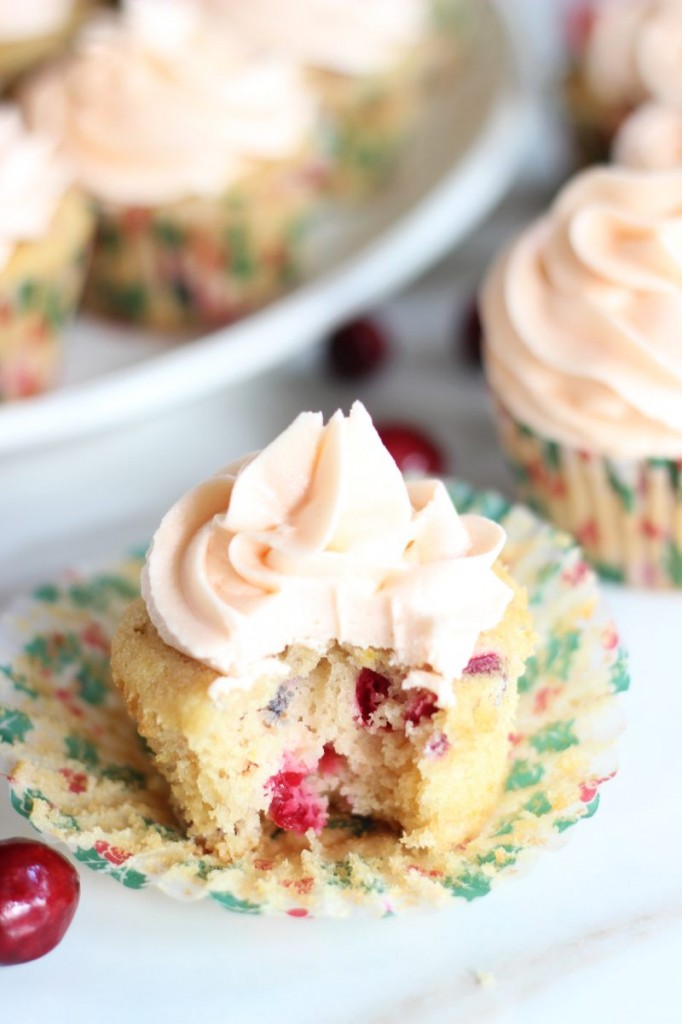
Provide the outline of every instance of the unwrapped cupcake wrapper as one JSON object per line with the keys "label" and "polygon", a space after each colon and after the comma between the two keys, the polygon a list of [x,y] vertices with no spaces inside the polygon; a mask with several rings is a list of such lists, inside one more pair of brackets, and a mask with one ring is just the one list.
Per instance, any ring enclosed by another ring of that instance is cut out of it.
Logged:
{"label": "unwrapped cupcake wrapper", "polygon": [[88,258],[88,245],[81,239],[78,246],[65,254],[64,262],[48,274],[43,270],[34,276],[25,276],[4,283],[0,277],[0,401],[24,398],[46,391],[57,383],[62,370],[62,331],[74,314],[83,288]]}
{"label": "unwrapped cupcake wrapper", "polygon": [[543,439],[515,419],[498,403],[497,415],[500,438],[517,485],[519,497],[579,541],[591,563],[606,580],[654,588],[682,587],[682,460],[657,459],[615,459],[576,449]]}
{"label": "unwrapped cupcake wrapper", "polygon": [[86,306],[100,316],[166,330],[208,328],[229,323],[260,307],[293,285],[301,277],[306,229],[317,208],[321,186],[321,168],[311,162],[301,167],[261,172],[216,200],[198,199],[157,208],[122,207],[99,204],[99,225],[85,299]]}
{"label": "unwrapped cupcake wrapper", "polygon": [[141,553],[104,568],[74,573],[36,589],[0,620],[0,769],[8,775],[12,805],[44,835],[64,843],[79,862],[135,890],[152,884],[180,900],[207,898],[232,911],[254,914],[275,912],[303,918],[311,914],[341,916],[360,911],[380,916],[481,898],[499,881],[526,869],[540,850],[558,848],[570,827],[597,811],[599,786],[616,771],[615,742],[624,725],[618,694],[629,686],[625,656],[593,575],[574,544],[523,508],[510,505],[497,494],[478,493],[462,483],[449,484],[457,509],[496,518],[508,533],[505,559],[514,578],[527,589],[539,644],[519,684],[520,698],[506,781],[494,813],[474,840],[440,855],[403,848],[399,837],[369,817],[349,814],[333,818],[317,840],[322,856],[312,858],[296,836],[277,829],[262,839],[262,848],[227,865],[186,834],[173,815],[167,788],[110,680],[109,644],[125,606],[138,592]]}

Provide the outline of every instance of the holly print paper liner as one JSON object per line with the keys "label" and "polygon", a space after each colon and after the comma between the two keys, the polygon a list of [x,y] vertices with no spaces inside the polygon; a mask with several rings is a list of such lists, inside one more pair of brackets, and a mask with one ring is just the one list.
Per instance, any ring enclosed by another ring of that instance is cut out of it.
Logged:
{"label": "holly print paper liner", "polygon": [[85,305],[99,316],[149,327],[173,331],[214,327],[230,323],[262,306],[297,282],[303,272],[305,232],[321,201],[321,187],[327,170],[316,157],[304,156],[299,163],[258,171],[217,198],[193,198],[159,207],[118,206],[98,203],[98,229],[85,295]]}
{"label": "holly print paper liner", "polygon": [[455,86],[458,72],[471,51],[473,39],[483,34],[489,26],[490,14],[478,0],[431,0],[431,28],[424,39],[396,66],[382,74],[355,77],[322,70],[312,72],[312,80],[321,99],[322,116],[321,147],[328,164],[327,191],[335,200],[361,200],[370,196],[384,185],[398,169],[422,117],[427,111],[435,89],[448,90]]}
{"label": "holly print paper liner", "polygon": [[168,791],[111,684],[108,665],[109,642],[126,603],[137,594],[141,553],[95,573],[74,573],[18,602],[0,623],[0,765],[9,778],[11,803],[42,833],[67,845],[77,860],[133,889],[155,884],[171,896],[188,900],[209,897],[230,910],[251,913],[284,912],[293,916],[344,915],[358,908],[385,916],[410,908],[480,898],[500,879],[518,873],[540,849],[557,847],[568,828],[597,811],[600,784],[615,773],[615,740],[623,726],[617,694],[629,686],[625,656],[602,601],[596,579],[571,541],[520,506],[511,506],[499,496],[455,483],[448,485],[459,511],[476,511],[501,521],[508,533],[506,559],[515,578],[528,589],[539,645],[520,683],[520,707],[505,788],[494,814],[476,839],[442,857],[405,851],[396,836],[368,817],[335,816],[309,851],[303,838],[274,829],[257,852],[227,867],[179,829],[168,801]]}
{"label": "holly print paper liner", "polygon": [[28,397],[44,392],[56,384],[60,376],[63,362],[63,331],[75,312],[80,298],[86,274],[92,230],[92,217],[89,207],[81,196],[71,192],[63,201],[45,238],[30,242],[24,242],[0,275],[0,402]]}
{"label": "holly print paper liner", "polygon": [[682,461],[657,458],[635,460],[606,458],[594,452],[580,451],[542,438],[516,420],[498,404],[496,409],[500,439],[516,483],[519,497],[544,516],[576,537],[593,565],[606,580],[662,589],[682,586]]}

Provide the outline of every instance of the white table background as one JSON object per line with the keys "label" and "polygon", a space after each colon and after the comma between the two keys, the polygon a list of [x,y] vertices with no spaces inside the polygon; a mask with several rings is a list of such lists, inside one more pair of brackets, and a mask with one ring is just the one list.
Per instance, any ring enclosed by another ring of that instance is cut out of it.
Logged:
{"label": "white table background", "polygon": [[[81,908],[62,945],[41,961],[0,972],[0,1022],[62,1022],[215,1021],[244,1024],[274,1021],[307,1024],[435,1024],[441,1022],[508,1024],[682,1022],[682,690],[677,642],[682,622],[682,595],[649,594],[609,587],[609,602],[631,656],[633,687],[624,698],[629,725],[620,745],[621,771],[604,789],[598,815],[571,831],[565,848],[542,855],[524,877],[504,882],[487,898],[437,913],[387,921],[263,919],[231,915],[212,905],[180,905],[153,891],[133,892],[83,869]],[[454,353],[457,318],[495,247],[544,202],[562,168],[562,138],[553,130],[550,112],[538,127],[538,142],[520,187],[465,247],[380,313],[396,345],[391,369],[360,386],[339,386],[325,377],[319,353],[229,391],[120,430],[0,460],[0,608],[18,591],[72,563],[116,554],[124,544],[145,540],[169,503],[193,483],[235,455],[263,444],[305,407],[332,410],[360,396],[377,419],[392,417],[422,424],[441,442],[455,471],[479,485],[509,488],[492,430],[480,375],[458,363]],[[531,53],[530,71],[541,84],[557,64],[556,5],[548,0],[506,0],[517,7]],[[33,833],[10,808],[0,779],[0,837]]]}

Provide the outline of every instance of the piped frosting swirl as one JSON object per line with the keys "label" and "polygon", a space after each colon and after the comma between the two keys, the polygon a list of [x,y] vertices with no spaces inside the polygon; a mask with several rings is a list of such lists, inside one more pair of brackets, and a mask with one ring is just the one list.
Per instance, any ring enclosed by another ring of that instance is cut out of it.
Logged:
{"label": "piped frosting swirl", "polygon": [[211,8],[224,14],[231,23],[255,43],[285,54],[303,65],[351,76],[380,73],[400,62],[411,47],[419,43],[428,27],[429,3],[425,0],[247,0],[204,0]]}
{"label": "piped frosting swirl", "polygon": [[64,26],[71,16],[74,5],[73,0],[0,0],[0,44],[16,42],[48,35]]}
{"label": "piped frosting swirl", "polygon": [[247,686],[273,666],[273,657],[295,643],[323,651],[334,641],[355,646],[393,649],[396,663],[409,669],[404,686],[425,686],[437,693],[441,705],[452,702],[452,683],[467,665],[480,632],[499,623],[512,593],[491,568],[504,544],[504,532],[497,524],[477,516],[459,517],[441,481],[422,480],[406,484],[363,407],[356,402],[348,418],[338,411],[325,426],[321,414],[304,413],[264,451],[233,464],[184,496],[165,516],[154,538],[143,573],[142,590],[151,620],[166,643],[223,674],[219,689]]}
{"label": "piped frosting swirl", "polygon": [[58,206],[70,185],[71,176],[63,161],[57,156],[54,143],[48,139],[28,132],[23,124],[18,110],[10,104],[0,105],[0,270],[7,265],[19,243],[39,240],[46,234]]}
{"label": "piped frosting swirl", "polygon": [[564,189],[547,215],[535,223],[498,259],[485,284],[482,297],[486,361],[493,392],[517,419],[549,438],[574,447],[614,457],[682,457],[682,176],[682,172],[654,174],[604,168],[580,174]]}
{"label": "piped frosting swirl", "polygon": [[74,166],[83,186],[100,200],[133,205],[156,205],[196,196],[218,196],[253,167],[292,157],[305,145],[314,122],[317,106],[300,70],[291,61],[255,50],[226,29],[225,22],[205,14],[193,0],[130,0],[122,16],[105,16],[90,24],[77,39],[74,54],[38,75],[23,94],[28,121],[40,130],[52,133]]}
{"label": "piped frosting swirl", "polygon": [[613,156],[617,163],[633,169],[658,171],[682,169],[682,108],[651,102],[639,106],[623,123],[614,141]]}
{"label": "piped frosting swirl", "polygon": [[603,0],[596,8],[593,25],[589,34],[584,55],[585,76],[593,92],[604,102],[625,108],[634,106],[649,97],[682,106],[682,0]]}

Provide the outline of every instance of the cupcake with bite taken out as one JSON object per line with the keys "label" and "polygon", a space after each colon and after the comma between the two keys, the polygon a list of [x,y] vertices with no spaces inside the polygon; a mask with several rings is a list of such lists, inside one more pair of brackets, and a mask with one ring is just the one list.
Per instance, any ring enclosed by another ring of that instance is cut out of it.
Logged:
{"label": "cupcake with bite taken out", "polygon": [[56,152],[52,142],[27,130],[16,107],[8,104],[0,106],[0,401],[29,397],[50,388],[58,379],[62,362],[61,331],[70,318],[81,294],[93,224],[92,214],[86,199],[73,185],[70,170]]}
{"label": "cupcake with bite taken out", "polygon": [[566,186],[550,209],[499,257],[486,280],[481,301],[486,371],[499,414],[501,438],[523,497],[579,539],[593,562],[609,578],[652,587],[682,586],[682,300],[682,248],[679,241],[682,212],[682,172],[658,173],[603,168],[582,173]]}
{"label": "cupcake with bite taken out", "polygon": [[347,418],[339,412],[325,425],[320,414],[304,413],[264,451],[235,462],[184,496],[165,516],[152,542],[143,575],[142,598],[129,607],[112,647],[112,676],[169,784],[176,808],[190,833],[230,863],[244,854],[266,853],[273,830],[286,833],[313,874],[324,860],[324,838],[338,812],[373,817],[399,849],[426,849],[438,857],[478,833],[503,789],[517,697],[516,682],[533,643],[524,595],[510,579],[499,558],[505,539],[502,528],[485,518],[458,515],[444,485],[435,479],[406,483],[379,438],[365,409],[357,403]]}
{"label": "cupcake with bite taken out", "polygon": [[208,7],[222,14],[235,29],[256,44],[297,61],[320,100],[323,118],[319,140],[329,167],[328,184],[332,193],[339,198],[359,197],[381,185],[394,170],[428,100],[433,82],[451,79],[458,68],[480,17],[475,0],[258,0],[202,0]]}
{"label": "cupcake with bite taken out", "polygon": [[79,35],[72,53],[28,82],[21,99],[31,125],[50,133],[74,167],[79,181],[95,201],[99,225],[86,299],[88,306],[102,315],[166,329],[199,328],[226,323],[266,303],[294,281],[300,268],[302,232],[317,202],[319,169],[311,144],[317,101],[293,63],[252,48],[190,0],[131,0],[120,15],[102,16]]}
{"label": "cupcake with bite taken out", "polygon": [[579,156],[585,164],[607,160],[614,139],[625,118],[641,104],[650,101],[682,107],[682,65],[679,60],[679,42],[682,37],[682,0],[589,0],[572,12],[571,44],[573,63],[566,90],[569,115],[574,129]]}

